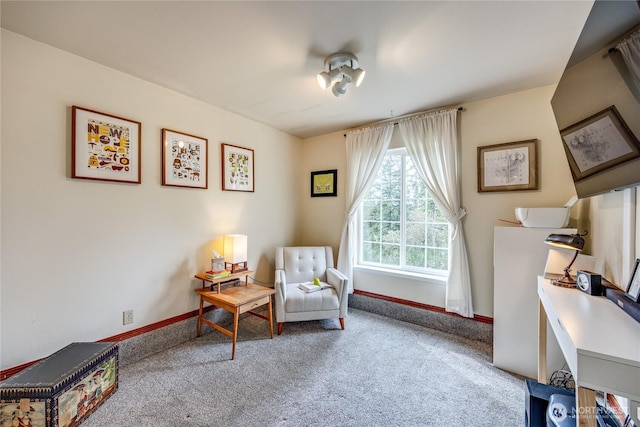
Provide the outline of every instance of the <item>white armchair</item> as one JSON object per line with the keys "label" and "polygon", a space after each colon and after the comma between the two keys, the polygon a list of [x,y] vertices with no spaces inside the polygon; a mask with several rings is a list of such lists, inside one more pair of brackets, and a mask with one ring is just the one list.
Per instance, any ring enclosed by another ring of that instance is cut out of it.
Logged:
{"label": "white armchair", "polygon": [[[334,268],[333,252],[331,246],[310,246],[308,247],[276,247],[275,268],[275,298],[276,320],[278,324],[277,334],[281,334],[285,322],[293,322],[324,319],[338,317],[344,331],[344,319],[347,313],[348,297],[348,279],[340,272]],[[315,292],[305,292],[297,286],[303,282],[311,282],[316,277],[332,286]]]}

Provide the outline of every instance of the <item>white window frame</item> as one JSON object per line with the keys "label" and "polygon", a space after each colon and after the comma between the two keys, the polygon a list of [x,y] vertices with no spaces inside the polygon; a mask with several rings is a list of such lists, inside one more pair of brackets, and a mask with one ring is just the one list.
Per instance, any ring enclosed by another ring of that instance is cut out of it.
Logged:
{"label": "white window frame", "polygon": [[[448,277],[448,271],[429,268],[420,268],[409,266],[402,267],[406,260],[406,238],[404,233],[401,233],[400,242],[401,249],[400,260],[401,267],[397,267],[374,263],[364,262],[362,258],[362,249],[363,203],[357,210],[357,261],[354,268],[358,270],[364,270],[394,277],[401,277],[407,279],[432,282],[445,285]],[[405,203],[405,186],[401,186],[401,211],[400,216],[401,230],[405,230],[406,226]],[[403,155],[405,159],[409,156],[405,147],[389,149],[384,155]],[[402,174],[404,179],[405,169],[405,165],[403,160]]]}

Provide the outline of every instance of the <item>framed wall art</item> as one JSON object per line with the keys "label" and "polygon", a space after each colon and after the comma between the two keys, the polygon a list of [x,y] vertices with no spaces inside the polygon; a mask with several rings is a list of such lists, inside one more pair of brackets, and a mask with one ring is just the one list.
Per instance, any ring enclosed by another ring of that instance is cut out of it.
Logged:
{"label": "framed wall art", "polygon": [[222,190],[231,191],[235,191],[254,192],[254,150],[223,143],[221,145],[222,157]]}
{"label": "framed wall art", "polygon": [[328,170],[311,172],[311,188],[310,186],[311,193],[311,197],[318,197],[337,196],[337,170]]}
{"label": "framed wall art", "polygon": [[635,302],[640,302],[640,270],[639,272],[640,259],[637,259],[635,263],[631,278],[625,292],[625,295]]}
{"label": "framed wall art", "polygon": [[538,140],[529,140],[477,147],[478,177],[478,192],[514,191],[521,190],[538,190]]}
{"label": "framed wall art", "polygon": [[162,129],[162,185],[167,186],[172,186],[208,189],[208,140],[200,137],[168,129]]}
{"label": "framed wall art", "polygon": [[141,180],[141,123],[120,117],[79,107],[73,105],[72,110],[72,178],[122,182],[139,184]]}
{"label": "framed wall art", "polygon": [[627,161],[640,157],[640,144],[634,134],[630,130],[614,106],[611,106],[579,122],[560,131],[574,181],[578,181]]}

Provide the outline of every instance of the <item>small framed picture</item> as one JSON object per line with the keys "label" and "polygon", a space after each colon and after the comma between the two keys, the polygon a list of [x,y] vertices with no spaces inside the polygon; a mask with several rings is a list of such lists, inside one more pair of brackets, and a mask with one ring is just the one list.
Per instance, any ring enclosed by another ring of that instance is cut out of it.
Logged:
{"label": "small framed picture", "polygon": [[222,190],[229,191],[233,191],[254,192],[254,150],[223,143],[221,145],[222,157]]}
{"label": "small framed picture", "polygon": [[320,197],[337,196],[337,169],[332,170],[328,170],[311,172],[311,197]]}
{"label": "small framed picture", "polygon": [[625,295],[635,302],[640,302],[640,273],[639,269],[640,259],[637,259],[634,266],[633,272],[626,290]]}
{"label": "small framed picture", "polygon": [[208,140],[204,138],[175,131],[168,129],[162,129],[162,185],[167,186],[171,186],[197,188],[208,189]]}
{"label": "small framed picture", "polygon": [[72,106],[72,178],[141,184],[141,123],[113,115],[99,112],[75,106]]}
{"label": "small framed picture", "polygon": [[478,179],[478,192],[516,191],[521,190],[538,190],[538,155],[537,151],[538,143],[536,139],[477,147]]}
{"label": "small framed picture", "polygon": [[640,157],[640,144],[614,106],[610,107],[560,131],[574,181],[578,181],[633,159]]}

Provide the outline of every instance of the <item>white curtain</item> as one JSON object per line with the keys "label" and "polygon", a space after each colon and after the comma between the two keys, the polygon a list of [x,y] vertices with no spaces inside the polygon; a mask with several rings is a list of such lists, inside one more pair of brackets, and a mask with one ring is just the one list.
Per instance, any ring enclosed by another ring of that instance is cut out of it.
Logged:
{"label": "white curtain", "polygon": [[467,215],[460,202],[460,177],[458,163],[457,124],[457,108],[407,119],[399,122],[398,126],[408,152],[419,174],[424,181],[437,206],[449,223],[449,257],[448,268],[449,276],[447,281],[445,310],[467,317],[473,317],[469,265],[461,218]]}
{"label": "white curtain", "polygon": [[373,181],[384,158],[385,153],[390,143],[394,125],[390,123],[386,125],[349,132],[346,137],[346,158],[347,162],[346,193],[346,208],[338,257],[337,267],[349,280],[349,292],[353,292],[353,271],[356,243],[355,214],[360,204],[361,200]]}
{"label": "white curtain", "polygon": [[638,30],[625,39],[617,45],[617,49],[622,53],[625,62],[628,68],[640,83],[640,30]]}

